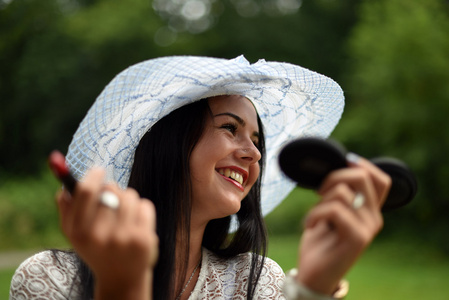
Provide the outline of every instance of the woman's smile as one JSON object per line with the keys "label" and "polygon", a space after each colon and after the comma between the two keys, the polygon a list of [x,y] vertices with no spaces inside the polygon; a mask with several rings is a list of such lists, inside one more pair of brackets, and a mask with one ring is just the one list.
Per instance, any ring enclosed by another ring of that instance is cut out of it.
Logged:
{"label": "woman's smile", "polygon": [[240,168],[236,167],[225,167],[223,168],[218,168],[217,171],[224,179],[232,183],[238,187],[244,193],[244,189],[243,185],[247,177],[248,177],[247,172]]}

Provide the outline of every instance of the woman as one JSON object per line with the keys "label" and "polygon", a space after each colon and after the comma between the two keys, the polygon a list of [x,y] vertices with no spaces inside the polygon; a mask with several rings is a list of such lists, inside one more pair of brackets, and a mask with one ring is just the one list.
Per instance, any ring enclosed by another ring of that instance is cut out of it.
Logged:
{"label": "woman", "polygon": [[343,95],[338,85],[328,78],[294,65],[261,61],[251,65],[242,57],[230,60],[201,57],[166,57],[147,61],[129,68],[117,76],[100,95],[81,124],[69,148],[67,159],[76,176],[82,179],[72,196],[62,191],[57,198],[63,230],[77,253],[43,252],[25,261],[15,273],[9,297],[140,299],[335,299],[342,291],[341,279],[382,226],[380,209],[390,186],[389,177],[367,161],[353,156],[348,158],[349,168],[333,172],[326,179],[319,192],[323,200],[308,213],[299,253],[298,272],[284,281],[284,274],[276,263],[265,257],[266,239],[262,216],[272,210],[295,186],[280,173],[276,160],[278,149],[289,140],[305,135],[328,136],[339,120],[343,107]]}

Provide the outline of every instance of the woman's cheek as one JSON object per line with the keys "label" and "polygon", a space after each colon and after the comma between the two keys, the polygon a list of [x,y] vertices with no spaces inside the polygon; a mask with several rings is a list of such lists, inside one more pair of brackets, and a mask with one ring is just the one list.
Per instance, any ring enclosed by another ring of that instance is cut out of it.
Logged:
{"label": "woman's cheek", "polygon": [[254,185],[258,178],[260,173],[260,168],[258,163],[253,165],[250,168],[249,176],[247,186],[250,188]]}

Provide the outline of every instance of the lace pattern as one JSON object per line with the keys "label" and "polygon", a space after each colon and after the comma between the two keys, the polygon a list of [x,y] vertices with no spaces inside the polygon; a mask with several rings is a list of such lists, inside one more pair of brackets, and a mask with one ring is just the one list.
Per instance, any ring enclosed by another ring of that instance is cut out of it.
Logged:
{"label": "lace pattern", "polygon": [[[29,299],[37,300],[50,299],[80,299],[80,280],[76,274],[76,256],[69,253],[60,253],[57,258],[52,251],[44,251],[33,256],[24,261],[16,271],[12,279],[10,293],[10,300]],[[203,300],[208,299],[225,300],[232,299],[247,299],[247,286],[252,254],[248,253],[241,254],[231,259],[223,259],[203,248],[203,258],[199,278],[188,300]],[[266,257],[260,280],[257,285],[254,299],[268,299],[283,300],[282,287],[285,277],[284,273],[277,263]]]}
{"label": "lace pattern", "polygon": [[[189,299],[190,300],[221,299],[225,300],[232,299],[247,299],[247,286],[251,263],[251,253],[245,253],[230,259],[223,259],[218,257],[210,251],[203,249],[203,255],[202,268],[196,285]],[[278,264],[269,258],[266,258],[262,271],[261,277],[256,288],[255,299],[285,299],[282,293],[282,287],[285,277],[284,273]]]}
{"label": "lace pattern", "polygon": [[27,299],[39,300],[48,299],[80,299],[80,290],[79,292],[80,280],[76,274],[76,262],[77,258],[71,253],[58,252],[58,257],[51,251],[43,251],[27,259],[19,266],[14,275],[11,282],[10,295],[10,299],[18,300]]}

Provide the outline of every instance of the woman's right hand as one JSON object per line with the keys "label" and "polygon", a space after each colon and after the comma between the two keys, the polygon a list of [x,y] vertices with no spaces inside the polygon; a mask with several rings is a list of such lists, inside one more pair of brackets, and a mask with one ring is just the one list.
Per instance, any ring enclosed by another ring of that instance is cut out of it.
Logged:
{"label": "woman's right hand", "polygon": [[[332,294],[337,288],[339,282],[354,264],[362,253],[373,240],[383,226],[383,218],[381,212],[381,208],[388,194],[391,184],[391,178],[368,160],[361,158],[349,161],[349,168],[339,169],[329,174],[324,181],[319,191],[322,199],[307,215],[299,256],[298,274],[297,280],[312,290],[322,294]],[[355,197],[362,197],[363,201],[358,206],[354,206]]]}
{"label": "woman's right hand", "polygon": [[[72,196],[64,190],[57,195],[57,199],[62,229],[78,254],[91,269],[95,276],[95,299],[151,299],[152,291],[153,270],[158,259],[158,238],[156,232],[156,217],[154,205],[146,199],[141,199],[137,192],[132,189],[123,190],[113,184],[104,184],[104,171],[99,168],[93,168],[86,175],[83,181],[78,183]],[[105,191],[113,192],[119,199],[119,205],[117,209],[110,208],[99,201],[101,194]]]}

